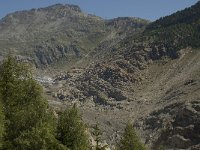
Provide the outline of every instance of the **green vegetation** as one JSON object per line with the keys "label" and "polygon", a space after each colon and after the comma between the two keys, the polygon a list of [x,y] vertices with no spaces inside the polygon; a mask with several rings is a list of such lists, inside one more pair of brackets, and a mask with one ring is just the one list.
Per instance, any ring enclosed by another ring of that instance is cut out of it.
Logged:
{"label": "green vegetation", "polygon": [[149,25],[148,28],[149,29],[154,29],[162,27],[167,27],[173,25],[185,23],[186,24],[192,24],[192,23],[197,21],[198,19],[199,21],[200,15],[199,13],[200,9],[200,2],[197,2],[196,4],[191,7],[184,9],[186,10],[179,11],[169,16],[163,17],[158,20],[157,20]]}
{"label": "green vegetation", "polygon": [[[48,150],[65,150],[69,148],[73,150],[84,150],[89,149],[88,139],[86,135],[86,129],[82,121],[77,109],[74,107],[68,111],[66,111],[60,116],[59,120],[59,124],[57,127],[56,120],[53,115],[52,111],[49,107],[43,95],[42,87],[36,83],[36,82],[32,77],[31,73],[28,69],[28,66],[22,63],[18,63],[14,58],[8,57],[3,63],[0,67],[0,140],[0,144],[1,148],[7,150],[7,149],[34,150],[41,150],[39,149]],[[4,131],[4,126],[5,128],[5,134]]]}
{"label": "green vegetation", "polygon": [[[187,47],[200,48],[200,1],[196,5],[174,14],[160,19],[150,24],[142,34],[140,33],[149,22],[136,19],[122,18],[115,19],[108,22],[102,20],[91,16],[86,17],[82,14],[69,16],[62,22],[59,22],[60,26],[55,26],[49,27],[49,24],[55,24],[56,20],[47,22],[42,18],[40,19],[45,21],[36,27],[32,22],[33,17],[25,17],[31,20],[23,21],[31,25],[29,28],[18,25],[21,29],[27,29],[27,31],[17,30],[16,35],[20,35],[18,43],[14,37],[11,41],[2,42],[3,49],[2,54],[6,54],[7,49],[18,54],[37,57],[39,65],[46,65],[57,61],[57,66],[65,66],[65,61],[74,62],[85,57],[89,63],[89,54],[93,48],[97,47],[96,51],[106,49],[115,44],[112,40],[114,41],[121,38],[120,34],[127,34],[128,38],[122,43],[123,49],[116,47],[112,49],[120,49],[120,56],[124,54],[124,49],[129,58],[135,49],[139,50],[136,54],[146,48],[148,49],[144,54],[148,58],[148,54],[154,51],[161,59],[160,54],[167,55],[172,57],[176,56],[176,52],[181,49]],[[14,58],[8,57],[0,67],[0,149],[7,150],[7,149],[32,150],[68,150],[86,150],[90,149],[86,132],[86,127],[81,118],[81,116],[76,107],[65,110],[59,117],[57,121],[52,112],[52,111],[43,95],[42,87],[38,84],[34,80],[27,64],[17,62]],[[138,137],[132,125],[128,122],[118,146],[118,150],[144,150],[146,149]],[[94,100],[101,104],[108,104],[108,97],[114,97],[119,100],[123,99],[123,94],[114,91],[108,94],[92,86],[90,86],[88,93],[94,96]],[[108,146],[101,146],[101,133],[97,123],[94,130],[96,146],[94,148],[97,150],[103,150]],[[10,39],[9,35],[15,35],[14,33],[1,36]],[[135,32],[131,38],[128,30]],[[164,142],[159,149],[164,149],[165,144]],[[52,17],[53,12],[51,15],[44,17]],[[31,31],[36,31],[40,29],[38,33]],[[110,77],[110,71],[108,70],[108,74]],[[136,45],[127,45],[131,43]],[[25,49],[30,51],[21,51]],[[139,63],[140,57],[137,57]],[[132,51],[128,53],[128,49]],[[66,24],[67,21],[71,24]]]}
{"label": "green vegetation", "polygon": [[4,131],[4,122],[5,124],[4,119],[3,108],[1,102],[0,103],[0,149],[3,143],[2,142],[3,138],[2,140],[3,137]]}
{"label": "green vegetation", "polygon": [[179,11],[169,16],[163,17],[154,22],[150,23],[146,28],[143,33],[139,33],[139,34],[128,37],[125,39],[120,43],[120,47],[138,47],[136,48],[142,51],[145,48],[149,48],[149,52],[148,54],[149,58],[154,60],[162,58],[167,57],[174,59],[179,57],[181,52],[179,51],[182,49],[187,48],[191,48],[196,49],[200,48],[200,13],[200,2],[198,2],[193,6],[184,10],[180,11]]}
{"label": "green vegetation", "polygon": [[100,143],[101,141],[101,136],[102,134],[98,124],[97,122],[96,125],[95,125],[93,134],[95,137],[96,147],[95,145],[95,150],[107,150],[105,149],[109,146],[107,145],[102,146]]}
{"label": "green vegetation", "polygon": [[162,145],[161,145],[156,149],[159,150],[166,150],[164,146]]}
{"label": "green vegetation", "polygon": [[57,137],[60,142],[65,145],[70,149],[73,150],[88,150],[89,148],[88,138],[86,133],[86,129],[85,125],[81,119],[81,116],[78,111],[76,107],[75,106],[69,110],[65,110],[61,115],[58,121],[58,135]]}
{"label": "green vegetation", "polygon": [[32,78],[31,73],[28,69],[28,66],[22,63],[18,63],[14,58],[8,57],[3,63],[0,68],[0,99],[4,107],[3,111],[5,116],[5,120],[4,124],[5,128],[5,134],[3,138],[3,149],[12,149],[29,150],[36,149],[52,149],[52,147],[59,149],[59,143],[54,136],[55,132],[54,119],[50,109],[48,106],[47,102],[44,98],[42,89]]}
{"label": "green vegetation", "polygon": [[124,133],[120,142],[117,149],[122,150],[146,150],[145,146],[141,143],[131,123],[128,123],[124,131]]}
{"label": "green vegetation", "polygon": [[162,44],[168,47],[170,47],[174,48],[178,50],[182,48],[186,48],[186,47],[190,46],[194,48],[199,48],[200,46],[199,40],[200,40],[200,13],[200,2],[198,2],[195,5],[182,11],[179,11],[169,16],[164,17],[150,24],[147,28],[144,34],[146,39],[153,38],[154,44]]}

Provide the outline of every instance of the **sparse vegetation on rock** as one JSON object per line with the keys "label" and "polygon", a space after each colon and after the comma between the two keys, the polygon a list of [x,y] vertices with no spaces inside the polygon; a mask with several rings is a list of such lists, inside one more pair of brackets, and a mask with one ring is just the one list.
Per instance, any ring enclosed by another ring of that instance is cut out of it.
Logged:
{"label": "sparse vegetation on rock", "polygon": [[[85,133],[85,122],[89,132],[97,117],[102,133],[101,137],[108,144],[108,148],[99,146],[95,149],[111,149],[116,146],[116,142],[121,140],[119,149],[145,149],[145,147],[149,149],[199,149],[200,142],[199,123],[200,78],[199,23],[200,5],[198,1],[196,5],[163,18],[151,23],[143,19],[126,17],[107,20],[95,16],[82,13],[78,6],[70,5],[56,5],[45,8],[17,12],[8,15],[0,21],[0,38],[9,40],[0,41],[1,48],[0,55],[2,60],[9,51],[17,60],[13,59],[4,60],[0,70],[0,100],[2,104],[0,108],[0,138],[4,149],[13,149],[14,145],[22,149],[88,149]],[[24,61],[36,65],[34,77],[28,71]],[[54,109],[53,114],[43,95],[42,87],[34,79],[42,84],[50,106]],[[134,126],[137,130],[138,136],[133,127],[130,123],[125,128],[124,123],[128,120],[135,120]],[[50,76],[51,82],[40,82],[43,76]],[[77,105],[77,109],[69,109],[75,102]],[[144,140],[146,147],[140,141],[138,137]],[[60,115],[56,113],[66,109]],[[82,118],[79,114],[78,109],[82,113]],[[38,81],[37,75],[41,76]]]}

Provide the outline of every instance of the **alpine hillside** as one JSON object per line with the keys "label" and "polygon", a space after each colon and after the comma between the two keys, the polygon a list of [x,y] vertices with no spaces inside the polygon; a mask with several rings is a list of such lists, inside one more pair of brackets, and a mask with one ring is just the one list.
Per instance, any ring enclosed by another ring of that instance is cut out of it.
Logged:
{"label": "alpine hillside", "polygon": [[102,142],[105,146],[107,143],[110,149],[114,149],[120,140],[124,128],[127,122],[131,122],[147,149],[154,150],[164,149],[169,150],[175,149],[180,150],[200,150],[200,39],[200,2],[197,2],[195,5],[175,13],[152,22],[142,19],[125,17],[106,20],[96,16],[83,13],[78,6],[60,4],[44,8],[27,11],[16,12],[8,15],[0,21],[0,55],[2,60],[8,54],[16,56],[19,60],[26,61],[36,66],[36,73],[41,76],[38,81],[43,85],[45,93],[49,103],[55,109],[55,115],[59,114],[64,109],[76,104],[83,114],[83,119],[87,124],[90,133],[92,133],[97,121],[102,132]]}
{"label": "alpine hillside", "polygon": [[83,13],[79,7],[74,5],[67,5],[58,4],[44,8],[28,10],[29,11],[21,11],[9,14],[0,21],[0,36],[1,52],[0,54],[1,58],[5,56],[10,53],[16,55],[20,59],[29,61],[33,64],[38,68],[45,68],[50,65],[54,65],[55,68],[62,68],[63,64],[65,68],[70,67],[75,63],[83,59],[86,61],[80,64],[88,64],[89,59],[87,58],[90,52],[101,43],[115,38],[123,38],[128,32],[136,33],[144,29],[144,28],[148,23],[148,21],[137,18],[119,18],[111,20],[105,20],[99,17],[89,14]]}

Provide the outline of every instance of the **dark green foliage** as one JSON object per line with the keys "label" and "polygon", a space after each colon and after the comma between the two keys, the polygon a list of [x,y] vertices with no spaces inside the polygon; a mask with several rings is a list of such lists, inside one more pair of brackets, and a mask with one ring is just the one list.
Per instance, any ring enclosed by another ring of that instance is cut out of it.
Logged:
{"label": "dark green foliage", "polygon": [[4,122],[5,124],[4,119],[3,108],[1,102],[0,100],[0,149],[3,143],[2,141],[3,141],[4,127]]}
{"label": "dark green foliage", "polygon": [[5,120],[5,131],[3,149],[18,149],[22,150],[43,149],[50,149],[50,145],[51,146],[57,149],[62,149],[58,147],[62,147],[58,142],[54,136],[55,121],[46,100],[44,98],[42,93],[43,93],[41,86],[36,83],[32,78],[31,73],[28,69],[28,66],[17,62],[13,57],[8,57],[3,63],[0,67],[0,99],[3,104],[4,108]]}
{"label": "dark green foliage", "polygon": [[88,137],[86,133],[86,129],[85,125],[82,120],[78,110],[74,105],[74,107],[68,110],[65,110],[61,115],[58,121],[58,127],[57,131],[58,135],[57,137],[60,142],[66,146],[71,150],[88,150],[89,148]]}
{"label": "dark green foliage", "polygon": [[145,48],[149,48],[149,52],[147,56],[148,59],[156,60],[164,57],[168,57],[174,59],[178,58],[181,54],[180,50],[182,49],[191,47],[192,48],[200,48],[200,2],[197,2],[194,6],[178,12],[166,17],[164,17],[148,25],[143,33],[136,35],[128,37],[125,39],[120,43],[120,47],[134,47],[141,50]]}
{"label": "dark green foliage", "polygon": [[128,123],[124,131],[124,133],[121,139],[117,149],[122,150],[146,150],[145,146],[141,143],[133,127],[130,123]]}
{"label": "dark green foliage", "polygon": [[103,146],[100,144],[101,140],[101,136],[102,134],[98,124],[97,122],[96,125],[95,125],[93,134],[95,137],[96,147],[95,145],[95,150],[107,150],[105,149],[109,146],[107,145]]}
{"label": "dark green foliage", "polygon": [[177,58],[181,55],[179,50],[190,47],[195,48],[200,48],[200,2],[197,3],[197,4],[193,6],[182,11],[180,11],[169,16],[165,17],[162,18],[148,25],[144,32],[141,34],[136,35],[129,37],[121,42],[120,46],[123,47],[137,47],[137,49],[151,48],[151,51],[149,51],[148,58],[155,60],[155,59],[159,59],[165,57],[169,57],[173,59]]}
{"label": "dark green foliage", "polygon": [[166,17],[164,17],[154,22],[149,25],[144,33],[144,37],[143,40],[152,39],[154,45],[162,45],[166,47],[167,47],[167,51],[170,47],[172,49],[179,50],[183,48],[189,47],[198,48],[200,47],[200,42],[199,44],[200,38],[200,2],[198,2],[195,5],[182,11],[178,11],[178,12]]}
{"label": "dark green foliage", "polygon": [[20,134],[20,136],[16,139],[15,139],[18,146],[19,144],[20,148],[20,150],[54,150],[67,150],[67,148],[63,145],[59,143],[53,134],[49,130],[46,126],[45,124],[42,128],[42,126],[39,128],[32,128],[34,129],[27,131],[29,132],[24,132]]}
{"label": "dark green foliage", "polygon": [[156,147],[156,150],[166,150],[164,146],[163,145],[159,145],[157,149]]}
{"label": "dark green foliage", "polygon": [[95,149],[98,150],[100,149],[100,145],[99,145],[101,138],[101,134],[102,134],[98,125],[99,124],[96,124],[94,130],[93,135],[94,133],[96,145]]}
{"label": "dark green foliage", "polygon": [[185,23],[183,24],[192,24],[194,22],[198,21],[200,18],[200,2],[197,2],[196,4],[191,7],[184,9],[186,10],[180,11],[179,11],[169,16],[163,17],[158,20],[157,20],[149,25],[147,28],[148,29],[156,29],[162,27],[167,27],[173,25]]}

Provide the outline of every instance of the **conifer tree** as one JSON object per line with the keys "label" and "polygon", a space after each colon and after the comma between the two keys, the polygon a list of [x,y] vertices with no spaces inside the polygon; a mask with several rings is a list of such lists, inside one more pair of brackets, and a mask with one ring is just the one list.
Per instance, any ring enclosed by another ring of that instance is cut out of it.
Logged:
{"label": "conifer tree", "polygon": [[43,96],[43,92],[41,87],[32,77],[31,73],[28,68],[28,66],[22,63],[18,63],[15,59],[9,56],[3,63],[0,67],[0,99],[4,105],[5,123],[5,131],[3,149],[18,149],[22,150],[49,149],[53,149],[50,147],[54,147],[56,149],[66,149],[55,139],[55,121],[46,100],[45,100]]}
{"label": "conifer tree", "polygon": [[123,135],[119,144],[118,147],[119,150],[146,150],[145,146],[141,143],[133,127],[130,122],[129,122],[125,128]]}
{"label": "conifer tree", "polygon": [[4,119],[3,108],[0,100],[0,149],[1,149],[3,142],[4,126]]}
{"label": "conifer tree", "polygon": [[109,146],[107,145],[103,145],[103,147],[100,143],[101,141],[101,137],[102,133],[99,127],[99,125],[97,122],[94,128],[94,132],[93,133],[95,137],[96,147],[95,145],[95,150],[107,150],[105,149]]}
{"label": "conifer tree", "polygon": [[61,115],[58,121],[58,130],[57,128],[58,136],[58,140],[62,142],[61,143],[65,145],[71,150],[88,150],[89,148],[88,137],[86,133],[86,129],[85,125],[82,120],[81,116],[78,110],[75,105],[70,109],[64,111]]}

